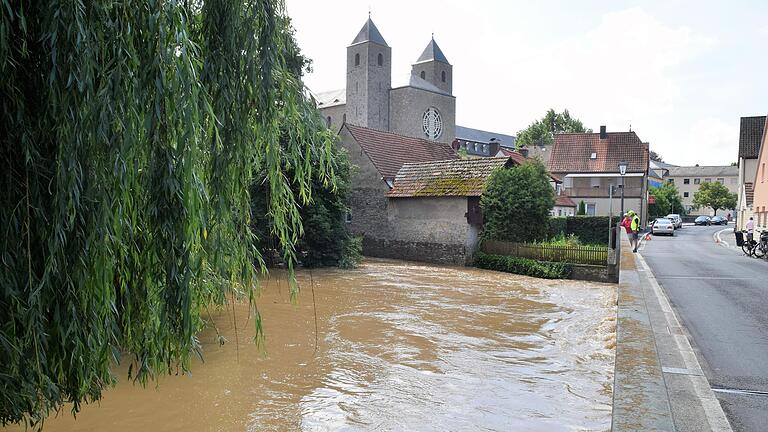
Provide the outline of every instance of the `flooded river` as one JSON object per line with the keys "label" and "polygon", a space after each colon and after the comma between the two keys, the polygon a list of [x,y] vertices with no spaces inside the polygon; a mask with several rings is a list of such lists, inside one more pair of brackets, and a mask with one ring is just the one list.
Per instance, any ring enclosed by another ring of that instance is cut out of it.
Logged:
{"label": "flooded river", "polygon": [[610,426],[615,330],[615,286],[571,281],[547,281],[475,269],[437,267],[396,261],[370,260],[355,271],[314,270],[313,275],[318,331],[316,335],[309,271],[298,274],[302,288],[297,304],[291,304],[284,273],[273,272],[258,300],[266,334],[266,352],[259,352],[253,344],[253,321],[246,323],[248,305],[236,306],[238,344],[231,310],[222,310],[215,321],[229,342],[220,347],[213,331],[202,333],[205,363],[195,362],[190,376],[165,377],[145,389],[125,382],[125,370],[119,370],[121,384],[106,392],[101,403],[85,407],[74,421],[68,411],[46,421],[45,431],[369,431],[493,430],[504,431],[608,430]]}

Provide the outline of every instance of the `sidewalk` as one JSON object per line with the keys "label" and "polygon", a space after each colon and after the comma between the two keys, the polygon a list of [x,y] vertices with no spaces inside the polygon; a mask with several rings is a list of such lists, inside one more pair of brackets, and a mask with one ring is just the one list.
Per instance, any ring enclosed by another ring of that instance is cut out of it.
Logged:
{"label": "sidewalk", "polygon": [[622,234],[621,251],[621,272],[618,297],[617,339],[612,426],[613,431],[719,431],[728,432],[732,430],[702,371],[686,335],[667,299],[641,255],[632,253],[626,236]]}

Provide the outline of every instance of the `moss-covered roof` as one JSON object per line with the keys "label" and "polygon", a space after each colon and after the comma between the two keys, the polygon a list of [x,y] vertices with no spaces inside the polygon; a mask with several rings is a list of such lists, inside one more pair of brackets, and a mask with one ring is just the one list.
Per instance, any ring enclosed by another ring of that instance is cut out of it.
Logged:
{"label": "moss-covered roof", "polygon": [[508,157],[496,157],[492,158],[483,158],[414,163],[405,163],[396,175],[393,189],[388,192],[388,197],[428,197],[451,196],[480,196],[484,190],[486,182],[495,169],[511,166],[515,162]]}

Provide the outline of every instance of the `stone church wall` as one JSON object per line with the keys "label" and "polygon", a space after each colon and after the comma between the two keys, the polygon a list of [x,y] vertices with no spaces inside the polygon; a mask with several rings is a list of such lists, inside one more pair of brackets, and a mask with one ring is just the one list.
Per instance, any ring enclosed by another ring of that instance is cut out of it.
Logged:
{"label": "stone church wall", "polygon": [[331,118],[330,127],[331,131],[338,132],[344,122],[346,115],[346,104],[341,104],[320,109],[321,114],[324,119]]}
{"label": "stone church wall", "polygon": [[443,124],[443,129],[438,142],[451,143],[456,136],[455,131],[455,109],[456,101],[455,97],[412,87],[401,87],[390,90],[389,120],[391,132],[407,136],[426,138],[423,132],[423,114],[428,108],[433,107],[437,109],[441,116]]}

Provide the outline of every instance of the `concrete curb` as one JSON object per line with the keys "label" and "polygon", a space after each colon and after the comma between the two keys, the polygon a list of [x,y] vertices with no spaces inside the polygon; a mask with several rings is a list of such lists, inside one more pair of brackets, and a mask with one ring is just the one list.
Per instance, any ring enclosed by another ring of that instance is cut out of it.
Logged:
{"label": "concrete curb", "polygon": [[641,255],[632,253],[626,236],[622,236],[621,270],[618,300],[617,338],[612,421],[612,431],[662,430],[667,431],[708,431],[731,432],[731,428],[700,366],[686,334],[661,287]]}
{"label": "concrete curb", "polygon": [[642,431],[651,430],[674,431],[674,424],[667,391],[657,350],[653,331],[644,296],[643,283],[644,274],[639,271],[626,235],[621,235],[621,269],[618,293],[616,348],[612,417],[612,431]]}
{"label": "concrete curb", "polygon": [[731,427],[701,367],[684,328],[681,324],[666,295],[642,256],[635,257],[646,274],[652,292],[646,298],[662,369],[672,411],[676,430],[681,431],[705,431],[732,432]]}

